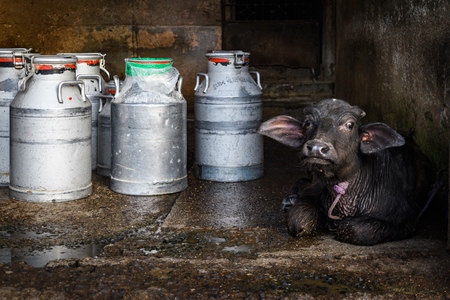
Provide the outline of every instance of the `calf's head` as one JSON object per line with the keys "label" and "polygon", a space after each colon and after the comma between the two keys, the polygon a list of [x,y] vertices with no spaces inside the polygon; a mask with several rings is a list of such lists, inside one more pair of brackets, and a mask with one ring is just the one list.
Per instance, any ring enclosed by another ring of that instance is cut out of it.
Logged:
{"label": "calf's head", "polygon": [[313,171],[327,178],[337,178],[344,181],[358,170],[361,155],[365,155],[382,151],[388,148],[402,146],[405,142],[402,136],[384,123],[375,123],[362,125],[361,120],[365,115],[364,111],[356,106],[352,106],[343,100],[335,99],[326,99],[304,109],[305,116],[302,123],[289,116],[279,116],[266,121],[259,127],[258,132],[299,150],[301,161]]}

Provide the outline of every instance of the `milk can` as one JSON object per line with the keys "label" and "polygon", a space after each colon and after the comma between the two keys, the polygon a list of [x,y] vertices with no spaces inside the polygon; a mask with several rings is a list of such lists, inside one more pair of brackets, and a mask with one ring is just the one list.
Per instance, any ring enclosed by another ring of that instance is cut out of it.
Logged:
{"label": "milk can", "polygon": [[100,98],[105,85],[105,81],[101,75],[101,71],[103,71],[108,79],[110,77],[109,73],[105,68],[105,55],[100,53],[61,53],[57,55],[73,55],[78,58],[76,76],[76,80],[84,80],[86,94],[92,105],[92,170],[95,170],[97,166],[97,161],[98,121],[99,113],[101,109],[101,103]]}
{"label": "milk can", "polygon": [[101,98],[103,105],[101,105],[101,110],[98,117],[98,132],[97,155],[97,174],[104,176],[110,176],[111,162],[111,102],[115,94],[119,92],[120,88],[120,83],[119,79],[117,75],[115,75],[113,80],[112,80],[105,84],[104,94]]}
{"label": "milk can", "polygon": [[[195,173],[197,178],[221,182],[231,182],[251,180],[262,177],[264,169],[263,144],[263,137],[256,132],[262,120],[263,113],[262,92],[259,73],[255,72],[249,72],[249,59],[250,53],[241,51],[215,51],[206,54],[208,61],[208,73],[198,73],[195,94]],[[256,82],[252,77],[251,73],[255,74]],[[201,76],[205,79],[200,82]]]}
{"label": "milk can", "polygon": [[119,193],[133,195],[155,195],[173,193],[184,190],[187,186],[187,167],[186,102],[181,92],[181,78],[177,69],[173,67],[173,61],[169,58],[127,58],[126,63],[126,77],[120,91],[111,102],[111,145],[112,149],[111,170],[111,189]]}
{"label": "milk can", "polygon": [[77,58],[73,56],[51,55],[36,55],[31,59],[31,63],[33,72],[22,85],[23,89],[19,91],[10,106],[11,150],[10,166],[11,170],[10,189],[10,197],[20,200],[35,202],[63,201],[79,199],[87,196],[92,192],[91,173],[91,105],[85,95],[85,86],[83,80],[76,80],[76,68]]}
{"label": "milk can", "polygon": [[10,127],[9,123],[10,105],[18,91],[18,85],[19,79],[25,75],[25,63],[24,54],[28,53],[30,49],[20,48],[0,48],[0,186],[5,186],[9,185],[10,175]]}

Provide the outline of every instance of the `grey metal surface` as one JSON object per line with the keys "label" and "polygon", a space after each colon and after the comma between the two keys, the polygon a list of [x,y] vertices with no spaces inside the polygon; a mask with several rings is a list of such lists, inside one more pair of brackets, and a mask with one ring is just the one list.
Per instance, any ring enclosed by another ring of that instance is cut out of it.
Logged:
{"label": "grey metal surface", "polygon": [[111,166],[111,189],[119,193],[134,195],[155,195],[178,192],[183,190],[187,187],[186,120],[186,102],[182,102],[166,104],[132,104],[111,102],[111,147],[112,151]]}
{"label": "grey metal surface", "polygon": [[98,126],[99,113],[101,109],[101,96],[106,84],[101,74],[102,70],[106,75],[109,80],[109,73],[105,68],[105,63],[104,54],[98,53],[61,53],[58,55],[71,55],[76,56],[78,60],[77,62],[76,79],[81,80],[85,83],[85,87],[86,95],[89,99],[92,105],[92,162],[91,167],[93,171],[97,168]]}
{"label": "grey metal surface", "polygon": [[9,162],[10,152],[10,127],[9,123],[10,105],[18,91],[18,80],[25,74],[25,70],[23,67],[24,59],[20,54],[28,53],[28,50],[24,48],[0,48],[0,58],[6,61],[0,63],[0,186],[6,186],[9,184],[10,170]]}
{"label": "grey metal surface", "polygon": [[[11,105],[10,111],[11,139],[11,151],[10,164],[11,168],[10,197],[15,199],[36,202],[64,201],[79,199],[87,196],[92,193],[91,172],[91,105],[84,94],[84,82],[75,80],[75,67],[68,69],[64,66],[76,62],[73,57],[51,56],[36,56],[33,61],[35,67],[40,64],[45,65],[45,70],[37,71],[26,83],[24,91],[19,91]],[[48,70],[49,65],[54,69]]]}
{"label": "grey metal surface", "polygon": [[115,74],[114,79],[105,84],[105,87],[101,99],[102,103],[98,118],[97,160],[97,173],[100,175],[109,177],[111,172],[111,102],[115,95],[119,92],[121,83],[117,74],[116,76]]}
{"label": "grey metal surface", "polygon": [[[208,61],[208,73],[198,73],[197,78],[197,83],[195,95],[195,146],[196,150],[195,167],[195,173],[198,178],[222,182],[233,182],[251,180],[262,177],[264,171],[263,138],[255,132],[263,118],[261,85],[259,79],[259,73],[256,72],[256,82],[248,70],[249,53],[240,51],[218,51],[206,54]],[[200,77],[204,76],[204,80],[200,84]]]}
{"label": "grey metal surface", "polygon": [[101,101],[105,101],[98,116],[98,124],[97,147],[97,173],[103,176],[110,176],[111,162],[111,102],[112,98],[105,98]]}

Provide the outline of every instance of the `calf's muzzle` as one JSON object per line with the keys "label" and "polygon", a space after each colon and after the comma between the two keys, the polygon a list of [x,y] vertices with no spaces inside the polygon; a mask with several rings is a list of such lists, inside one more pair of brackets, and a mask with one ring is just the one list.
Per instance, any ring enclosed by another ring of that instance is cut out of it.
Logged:
{"label": "calf's muzzle", "polygon": [[332,146],[324,142],[317,140],[311,140],[307,142],[306,142],[303,148],[303,155],[307,157],[319,158],[324,159],[333,159],[334,155],[333,156]]}

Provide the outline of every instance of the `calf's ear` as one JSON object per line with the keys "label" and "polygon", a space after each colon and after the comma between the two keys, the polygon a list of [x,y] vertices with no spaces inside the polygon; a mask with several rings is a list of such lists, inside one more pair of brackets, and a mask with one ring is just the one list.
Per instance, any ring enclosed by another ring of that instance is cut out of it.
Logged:
{"label": "calf's ear", "polygon": [[291,147],[297,148],[303,145],[304,139],[304,134],[302,128],[301,123],[295,119],[291,117],[283,115],[281,116],[275,117],[261,124],[257,131],[260,134],[265,135],[281,143]]}
{"label": "calf's ear", "polygon": [[392,147],[398,147],[404,145],[405,141],[403,137],[393,129],[387,125],[383,123],[373,123],[369,124],[360,126],[360,136],[361,140],[360,144],[360,148],[363,153],[373,153]]}

